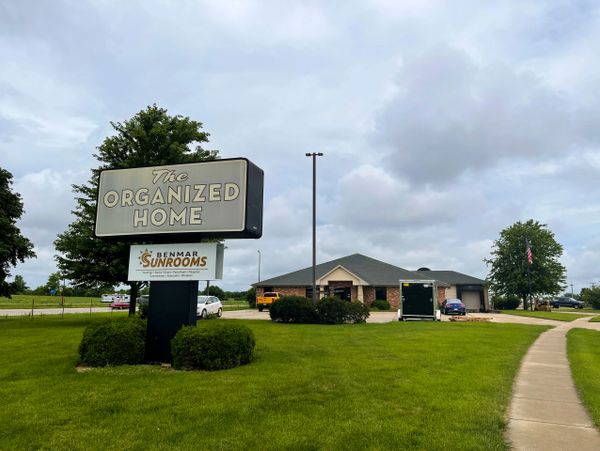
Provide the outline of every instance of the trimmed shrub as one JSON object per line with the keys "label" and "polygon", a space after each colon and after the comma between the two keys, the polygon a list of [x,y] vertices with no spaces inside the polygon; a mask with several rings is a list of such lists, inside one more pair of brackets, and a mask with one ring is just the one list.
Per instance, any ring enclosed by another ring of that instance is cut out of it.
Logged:
{"label": "trimmed shrub", "polygon": [[148,315],[149,303],[147,302],[139,302],[138,307],[138,314],[141,319],[147,319]]}
{"label": "trimmed shrub", "polygon": [[253,333],[247,326],[223,322],[211,321],[199,326],[183,326],[171,341],[171,351],[173,359],[173,367],[177,369],[193,369],[216,370],[231,368],[250,363],[253,358],[255,343],[255,338]]}
{"label": "trimmed shrub", "polygon": [[347,307],[348,312],[347,313],[346,321],[353,323],[365,323],[367,318],[369,317],[369,308],[365,305],[359,302],[350,302]]}
{"label": "trimmed shrub", "polygon": [[335,296],[323,297],[316,305],[316,309],[320,324],[342,324],[347,322],[356,323],[364,323],[369,315],[369,310],[367,306],[361,303],[344,301]]}
{"label": "trimmed shrub", "polygon": [[121,365],[126,364],[138,364],[144,362],[146,322],[136,317],[122,318],[114,320],[109,319],[95,322],[88,325],[84,331],[82,340],[79,347],[80,362],[93,366]]}
{"label": "trimmed shrub", "polygon": [[372,303],[371,307],[372,307],[378,310],[390,310],[390,305],[388,301],[386,300],[376,300]]}
{"label": "trimmed shrub", "polygon": [[269,313],[272,320],[277,322],[313,324],[318,322],[316,311],[310,300],[304,297],[298,296],[283,296],[277,301],[272,303],[269,309]]}
{"label": "trimmed shrub", "polygon": [[495,309],[500,310],[512,310],[517,309],[520,304],[520,300],[517,296],[513,295],[507,296],[497,296],[493,297],[493,304]]}
{"label": "trimmed shrub", "polygon": [[348,312],[348,308],[349,302],[341,300],[338,296],[329,296],[321,299],[317,302],[316,309],[319,321],[324,324],[341,324],[345,322]]}

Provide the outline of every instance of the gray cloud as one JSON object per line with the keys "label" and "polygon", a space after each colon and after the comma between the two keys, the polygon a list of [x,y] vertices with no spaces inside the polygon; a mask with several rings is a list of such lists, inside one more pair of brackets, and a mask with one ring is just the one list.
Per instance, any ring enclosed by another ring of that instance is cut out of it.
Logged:
{"label": "gray cloud", "polygon": [[600,68],[596,61],[600,30],[596,3],[564,0],[490,3],[471,0],[412,2],[377,0],[335,5],[310,2],[291,5],[274,1],[165,3],[161,2],[0,2],[0,56],[5,63],[0,74],[0,164],[15,174],[15,188],[22,192],[26,211],[20,225],[36,245],[39,258],[19,266],[13,273],[23,273],[29,285],[40,285],[54,269],[52,241],[72,219],[73,198],[69,184],[84,181],[95,163],[91,155],[104,137],[112,133],[108,121],[123,121],[153,101],[175,113],[202,121],[212,140],[207,147],[219,149],[223,157],[246,156],[265,170],[265,227],[261,240],[228,240],[227,244],[224,288],[244,289],[257,278],[257,250],[261,249],[263,279],[311,264],[311,167],[305,151],[325,152],[318,162],[318,261],[359,252],[408,268],[423,266],[460,270],[483,278],[487,270],[481,261],[502,228],[530,217],[546,222],[565,246],[569,277],[582,286],[594,279],[594,259],[598,254],[598,198],[600,95],[596,91]]}
{"label": "gray cloud", "polygon": [[570,152],[579,152],[586,139],[578,123],[581,113],[575,103],[558,91],[545,86],[539,78],[530,73],[513,69],[503,64],[477,64],[466,52],[443,46],[429,50],[416,58],[405,61],[397,80],[397,94],[385,105],[376,122],[376,143],[389,148],[386,160],[398,174],[418,184],[448,185],[469,171],[480,171],[509,159],[534,160],[551,158]]}

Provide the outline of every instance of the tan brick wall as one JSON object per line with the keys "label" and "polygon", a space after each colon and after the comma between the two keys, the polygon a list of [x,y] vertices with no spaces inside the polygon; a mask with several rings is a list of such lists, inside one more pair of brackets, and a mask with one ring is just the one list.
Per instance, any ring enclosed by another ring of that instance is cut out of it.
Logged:
{"label": "tan brick wall", "polygon": [[363,291],[364,303],[369,306],[374,302],[375,298],[375,291],[374,287],[370,286],[363,286]]}
{"label": "tan brick wall", "polygon": [[274,287],[275,291],[279,292],[282,296],[300,296],[305,297],[306,295],[306,287],[302,286],[298,287]]}
{"label": "tan brick wall", "polygon": [[441,305],[441,303],[445,300],[446,296],[446,288],[442,287],[438,287],[438,292],[437,299],[438,305],[442,306]]}
{"label": "tan brick wall", "polygon": [[400,300],[400,291],[399,287],[387,287],[387,300],[389,303],[392,309],[397,309],[399,308]]}

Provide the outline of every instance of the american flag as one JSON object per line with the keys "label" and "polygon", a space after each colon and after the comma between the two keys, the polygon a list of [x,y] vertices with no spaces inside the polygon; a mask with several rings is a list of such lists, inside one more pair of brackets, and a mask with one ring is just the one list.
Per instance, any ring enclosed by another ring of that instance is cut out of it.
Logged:
{"label": "american flag", "polygon": [[526,253],[527,257],[527,261],[530,266],[533,263],[531,247],[530,248],[529,242],[527,242]]}

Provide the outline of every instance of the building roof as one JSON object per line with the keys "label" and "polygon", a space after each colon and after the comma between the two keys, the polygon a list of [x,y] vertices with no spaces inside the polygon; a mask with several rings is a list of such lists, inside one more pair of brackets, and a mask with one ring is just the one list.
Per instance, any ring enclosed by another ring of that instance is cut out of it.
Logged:
{"label": "building roof", "polygon": [[[315,267],[317,280],[340,265],[372,286],[397,286],[400,280],[429,280],[438,278],[429,275],[407,270],[357,253],[317,265]],[[289,273],[253,284],[255,286],[308,286],[312,285],[312,267],[308,267],[303,269]]]}
{"label": "building roof", "polygon": [[421,275],[427,277],[427,275],[439,281],[443,281],[450,285],[481,285],[485,284],[485,281],[471,276],[454,271],[448,270],[427,270],[425,271],[417,271],[415,272]]}

